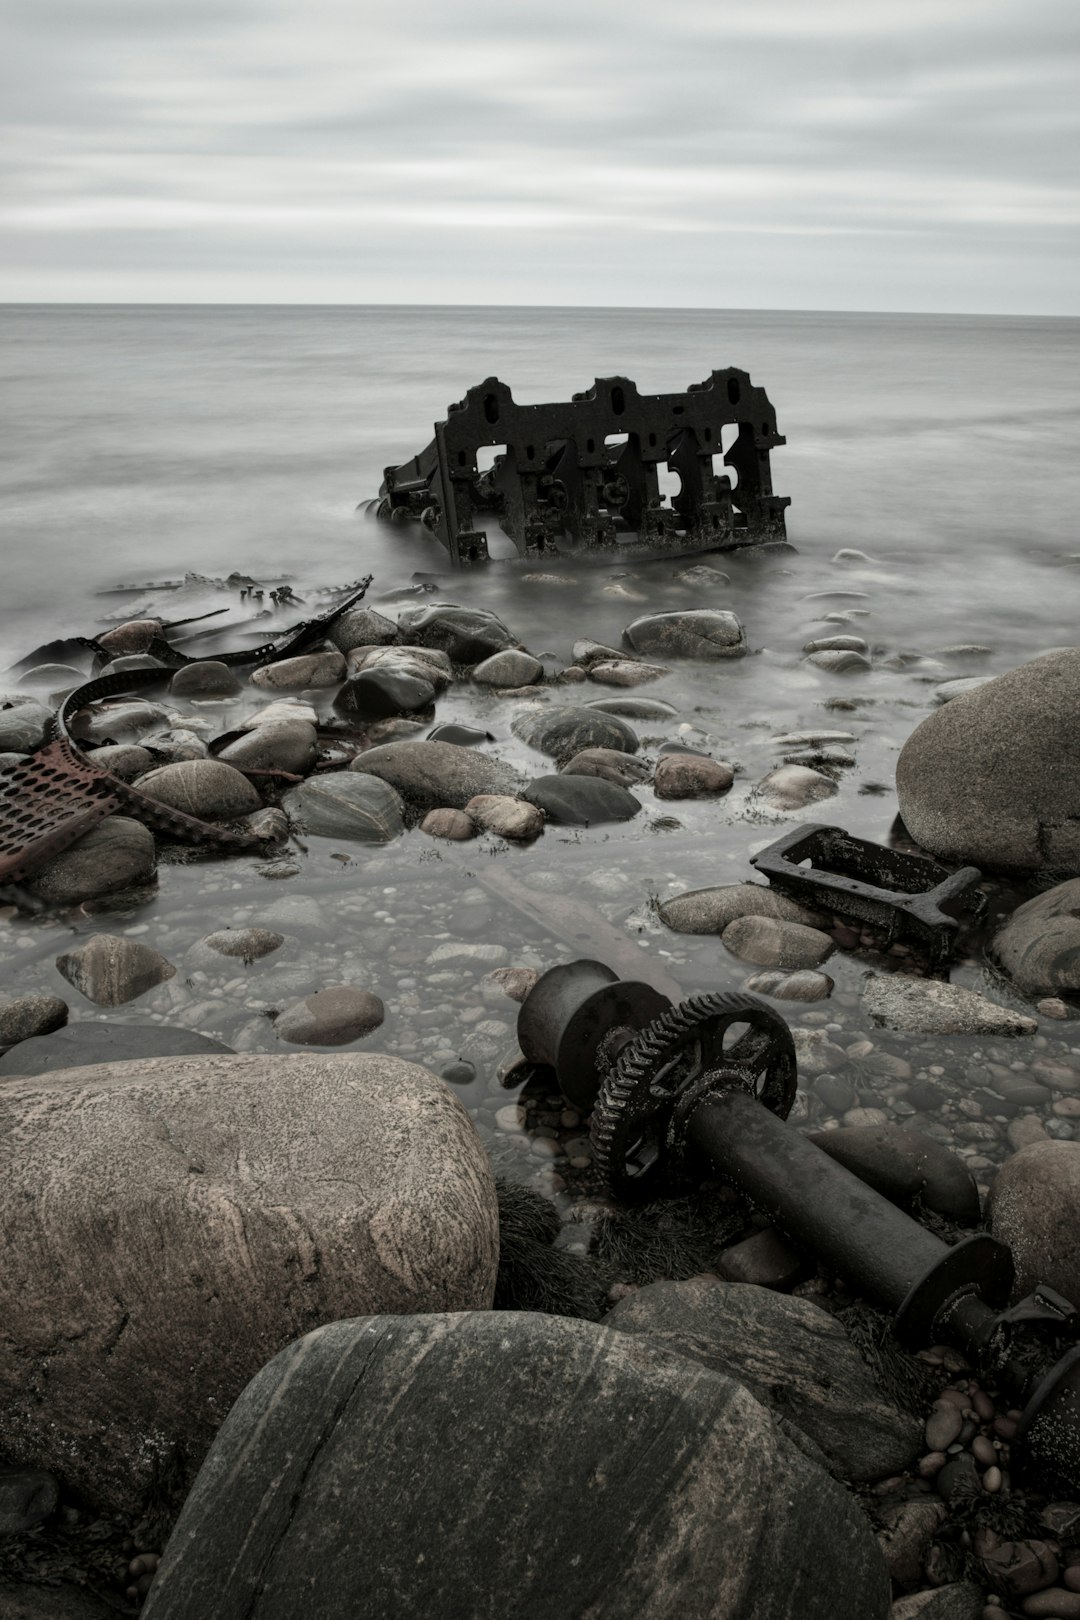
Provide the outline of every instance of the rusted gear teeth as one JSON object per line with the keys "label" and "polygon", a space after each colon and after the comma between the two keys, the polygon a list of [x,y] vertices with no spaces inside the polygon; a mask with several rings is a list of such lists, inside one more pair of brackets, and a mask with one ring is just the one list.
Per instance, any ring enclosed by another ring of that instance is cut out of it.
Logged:
{"label": "rusted gear teeth", "polygon": [[[591,1138],[595,1161],[614,1193],[626,1199],[647,1198],[690,1179],[695,1184],[701,1177],[688,1160],[683,1128],[693,1108],[714,1089],[746,1088],[772,1111],[786,1118],[796,1090],[796,1064],[793,1038],[785,1021],[761,998],[735,993],[697,995],[661,1014],[625,1046],[603,1085],[592,1115]],[[723,1032],[741,1022],[751,1027],[731,1048],[723,1049]]]}

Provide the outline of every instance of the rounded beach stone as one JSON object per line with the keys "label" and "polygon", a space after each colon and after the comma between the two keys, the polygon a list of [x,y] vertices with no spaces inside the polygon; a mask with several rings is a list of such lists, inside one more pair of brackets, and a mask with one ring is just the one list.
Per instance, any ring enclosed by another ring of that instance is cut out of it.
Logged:
{"label": "rounded beach stone", "polygon": [[52,709],[32,700],[5,707],[0,707],[0,752],[32,753],[42,746],[52,722],[53,714]]}
{"label": "rounded beach stone", "polygon": [[119,1006],[136,998],[157,985],[174,977],[177,970],[161,953],[139,941],[123,936],[95,934],[81,944],[57,957],[55,965],[62,976],[92,1002],[101,1006]]}
{"label": "rounded beach stone", "polygon": [[290,719],[258,725],[227,745],[217,757],[241,770],[275,770],[300,775],[307,774],[313,767],[317,758],[318,746],[315,726],[304,719]]}
{"label": "rounded beach stone", "polygon": [[372,667],[351,675],[341,687],[334,699],[334,710],[343,716],[363,721],[371,721],[412,714],[429,709],[435,703],[435,687],[427,678],[402,670],[385,667]]}
{"label": "rounded beach stone", "polygon": [[200,943],[214,952],[228,958],[238,958],[247,963],[260,959],[278,950],[284,942],[284,935],[261,927],[219,930],[205,936]]}
{"label": "rounded beach stone", "polygon": [[182,761],[161,766],[139,778],[135,784],[140,792],[157,801],[196,818],[211,821],[232,819],[259,809],[262,802],[257,791],[242,773],[232,765],[222,760],[205,758]]}
{"label": "rounded beach stone", "polygon": [[262,689],[281,692],[293,692],[334,687],[346,677],[347,669],[344,657],[336,648],[275,661],[254,670],[250,676],[251,684]]}
{"label": "rounded beach stone", "polygon": [[1005,1160],[994,1179],[990,1192],[988,1210],[991,1233],[1011,1246],[1016,1267],[1014,1298],[1024,1297],[1041,1280],[1072,1301],[1080,1299],[1080,1244],[1076,1243],[1080,1225],[1080,1142],[1047,1140],[1026,1146]]}
{"label": "rounded beach stone", "polygon": [[649,1341],[737,1380],[762,1404],[778,1412],[809,1436],[850,1482],[875,1480],[911,1465],[918,1453],[921,1429],[917,1420],[888,1401],[838,1319],[812,1303],[752,1285],[694,1278],[687,1281],[651,1283],[617,1304],[605,1319],[605,1325],[622,1332],[646,1335]]}
{"label": "rounded beach stone", "polygon": [[59,997],[45,993],[27,993],[15,996],[0,994],[0,1046],[12,1046],[31,1038],[49,1033],[60,1028],[68,1021],[68,1005]]}
{"label": "rounded beach stone", "polygon": [[654,790],[658,798],[669,800],[695,798],[726,792],[734,780],[734,771],[730,765],[704,756],[667,754],[658,761],[654,776]]}
{"label": "rounded beach stone", "polygon": [[546,818],[556,824],[588,826],[631,819],[641,808],[640,802],[625,789],[612,782],[595,777],[577,777],[565,773],[533,779],[523,790],[522,796],[541,810]]}
{"label": "rounded beach stone", "polygon": [[757,785],[756,793],[773,808],[784,811],[796,810],[836,795],[838,788],[832,779],[809,767],[796,764],[787,764],[779,767],[768,773]]}
{"label": "rounded beach stone", "polygon": [[[633,1336],[580,1320],[501,1311],[342,1321],[308,1334],[265,1367],[231,1412],[170,1539],[145,1611],[148,1620],[267,1620],[304,1609],[327,1620],[528,1614],[530,1620],[689,1620],[887,1620],[888,1575],[865,1516],[848,1494],[778,1430],[766,1410],[732,1379]],[[441,1436],[442,1466],[432,1466],[434,1436]],[[512,1533],[506,1529],[506,1504],[514,1503]]]}
{"label": "rounded beach stone", "polygon": [[128,741],[141,736],[157,727],[168,726],[172,717],[170,712],[158,704],[139,699],[97,705],[77,718],[78,724],[73,727],[73,735],[95,742],[114,743]]}
{"label": "rounded beach stone", "polygon": [[672,657],[723,659],[743,656],[747,650],[744,628],[733,612],[713,609],[697,609],[644,615],[627,626],[624,632],[624,641],[637,652]]}
{"label": "rounded beach stone", "polygon": [[293,1044],[316,1046],[344,1046],[370,1033],[381,1025],[385,1017],[385,1008],[379,996],[352,986],[339,985],[325,988],[308,996],[279,1015],[274,1026],[277,1037]]}
{"label": "rounded beach stone", "polygon": [[833,674],[871,670],[871,660],[863,653],[857,650],[828,649],[812,651],[804,661]]}
{"label": "rounded beach stone", "polygon": [[901,815],[913,838],[930,852],[957,863],[970,862],[987,869],[1023,873],[1047,869],[1063,876],[1080,874],[1080,648],[1048,653],[947,703],[923,720],[906,742],[897,761],[896,783]]}
{"label": "rounded beach stone", "polygon": [[98,644],[113,656],[120,656],[143,653],[149,648],[151,641],[164,636],[164,629],[160,619],[147,619],[128,621],[97,637]]}
{"label": "rounded beach stone", "polygon": [[633,754],[639,747],[637,735],[623,719],[586,706],[545,706],[521,709],[513,718],[511,726],[514,735],[531,747],[560,761],[566,761],[584,749],[605,749]]}
{"label": "rounded beach stone", "polygon": [[633,688],[653,681],[670,672],[661,666],[649,664],[626,658],[614,660],[597,660],[589,665],[587,673],[589,679],[597,683],[626,688]]}
{"label": "rounded beach stone", "polygon": [[235,696],[242,690],[242,684],[231,668],[226,664],[213,660],[197,661],[181,668],[172,677],[170,688],[172,695],[195,698],[211,698]]}
{"label": "rounded beach stone", "polygon": [[726,926],[722,936],[722,943],[735,957],[762,966],[795,970],[817,967],[831,955],[836,946],[829,935],[796,922],[750,915],[737,918]]}
{"label": "rounded beach stone", "polygon": [[437,694],[452,684],[453,672],[449,656],[440,650],[424,647],[377,647],[356,648],[349,656],[350,671],[380,669],[408,674],[427,681],[434,687]]}
{"label": "rounded beach stone", "polygon": [[281,804],[288,815],[298,821],[306,832],[316,836],[335,837],[367,843],[388,843],[404,831],[404,809],[400,795],[391,785],[375,776],[354,774],[350,771],[328,773],[312,778],[285,794]]}
{"label": "rounded beach stone", "polygon": [[806,655],[832,651],[849,651],[866,654],[869,650],[867,642],[861,637],[850,635],[839,635],[832,637],[822,638],[809,641],[804,646],[803,650]]}
{"label": "rounded beach stone", "polygon": [[259,1368],[310,1325],[379,1312],[485,1311],[492,1302],[497,1262],[497,1203],[487,1156],[464,1109],[444,1084],[416,1065],[377,1054],[208,1055],[88,1067],[0,1086],[0,1222],[11,1249],[0,1276],[0,1455],[53,1469],[100,1510],[137,1516],[164,1479],[182,1496],[232,1403]]}
{"label": "rounded beach stone", "polygon": [[349,772],[372,775],[392,785],[411,809],[418,813],[446,806],[462,810],[470,799],[479,794],[514,794],[521,782],[517,774],[504,764],[472,749],[449,743],[424,740],[406,740],[386,744],[366,750],[350,763]]}
{"label": "rounded beach stone", "polygon": [[441,807],[428,812],[420,824],[420,831],[430,836],[452,841],[466,841],[477,836],[477,827],[470,815],[463,810]]}
{"label": "rounded beach stone", "polygon": [[1016,986],[1026,995],[1034,997],[1051,997],[1058,991],[1070,996],[1080,995],[1080,880],[1079,876],[1053,887],[1021,905],[1007,918],[992,941],[991,952]]}
{"label": "rounded beach stone", "polygon": [[609,748],[588,748],[581,751],[568,760],[560,769],[568,775],[595,776],[628,788],[648,780],[652,774],[652,768],[648,763],[633,755]]}
{"label": "rounded beach stone", "polygon": [[496,688],[514,688],[532,684],[542,679],[544,671],[542,663],[530,654],[517,649],[507,649],[491,656],[475,666],[472,671],[473,681]]}
{"label": "rounded beach stone", "polygon": [[543,833],[544,819],[542,811],[523,799],[506,795],[479,795],[471,799],[465,807],[466,813],[484,830],[513,841],[531,841]]}
{"label": "rounded beach stone", "polygon": [[494,654],[517,645],[516,638],[495,614],[483,609],[464,607],[449,603],[438,603],[403,611],[398,618],[398,632],[403,642],[445,651],[454,664],[475,665]]}
{"label": "rounded beach stone", "polygon": [[599,712],[629,718],[665,722],[678,716],[678,711],[672,704],[659,699],[643,697],[636,694],[625,694],[601,699],[590,699],[586,706]]}
{"label": "rounded beach stone", "polygon": [[154,768],[156,761],[148,749],[139,745],[129,743],[106,745],[94,750],[92,756],[94,764],[102,767],[122,780],[130,782]]}
{"label": "rounded beach stone", "polygon": [[338,618],[328,631],[328,638],[341,652],[346,653],[357,647],[394,643],[398,634],[396,623],[373,609],[359,605],[350,609]]}
{"label": "rounded beach stone", "polygon": [[748,916],[766,917],[799,923],[809,927],[817,927],[827,922],[825,915],[802,905],[761,884],[746,882],[686,892],[663,902],[658,908],[661,921],[676,932],[692,934],[722,934],[729,924],[737,918]]}
{"label": "rounded beach stone", "polygon": [[55,1510],[59,1499],[58,1483],[53,1475],[41,1469],[0,1469],[0,1537],[22,1534],[47,1520]]}
{"label": "rounded beach stone", "polygon": [[811,970],[791,972],[771,970],[751,975],[745,982],[742,988],[753,993],[767,995],[779,999],[812,1002],[829,997],[834,987],[834,981],[829,975]]}
{"label": "rounded beach stone", "polygon": [[26,883],[27,888],[39,898],[58,905],[72,904],[146,883],[154,877],[156,866],[156,849],[153,835],[143,824],[127,817],[111,816],[52,859]]}

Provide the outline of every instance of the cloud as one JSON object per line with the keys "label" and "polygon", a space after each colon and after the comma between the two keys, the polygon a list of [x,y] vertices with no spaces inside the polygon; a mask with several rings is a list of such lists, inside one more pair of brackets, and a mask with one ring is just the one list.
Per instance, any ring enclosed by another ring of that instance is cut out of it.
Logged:
{"label": "cloud", "polygon": [[17,0],[1,80],[7,126],[0,172],[0,222],[8,247],[4,297],[206,297],[222,297],[389,300],[617,302],[620,285],[642,303],[1075,310],[1080,191],[1075,172],[1080,14],[1069,0],[821,0],[685,1],[662,12],[637,0],[552,0],[542,8],[472,0],[404,0],[399,6],[337,0]]}

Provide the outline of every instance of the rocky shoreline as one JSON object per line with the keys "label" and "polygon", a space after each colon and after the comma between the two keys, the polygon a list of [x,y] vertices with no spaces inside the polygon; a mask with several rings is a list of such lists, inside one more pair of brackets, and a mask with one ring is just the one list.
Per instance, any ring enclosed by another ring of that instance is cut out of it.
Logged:
{"label": "rocky shoreline", "polygon": [[[4,916],[8,992],[0,1003],[0,1110],[11,1146],[5,1224],[20,1258],[0,1279],[16,1330],[0,1363],[10,1513],[0,1474],[0,1574],[13,1615],[99,1613],[148,1591],[179,1497],[168,1471],[181,1453],[184,1490],[246,1380],[321,1323],[395,1315],[450,1368],[493,1368],[444,1312],[494,1313],[527,1366],[599,1356],[605,1400],[662,1411],[673,1367],[698,1366],[703,1408],[736,1412],[727,1447],[730,1535],[746,1565],[718,1607],[694,1607],[684,1568],[704,1582],[713,1553],[697,1529],[687,1565],[661,1574],[648,1614],[879,1615],[898,1620],[1080,1615],[1080,1509],[1012,1478],[1009,1448],[1019,1414],[949,1346],[906,1356],[887,1344],[886,1323],[724,1189],[670,1210],[620,1211],[595,1172],[587,1122],[516,1049],[516,1009],[543,968],[586,954],[683,993],[723,982],[769,997],[794,1029],[801,1081],[792,1120],[856,1173],[951,1236],[984,1226],[1011,1244],[1025,1291],[1039,1280],[1080,1301],[1080,843],[1080,650],[1057,650],[996,678],[953,678],[898,754],[899,840],[984,871],[988,921],[962,925],[951,983],[933,975],[916,952],[753,882],[744,860],[790,819],[844,819],[865,713],[850,685],[896,656],[851,632],[850,604],[824,603],[837,633],[809,637],[798,654],[810,673],[843,683],[823,699],[830,723],[773,733],[774,764],[755,775],[699,721],[661,696],[687,667],[727,672],[752,650],[747,631],[729,608],[684,606],[628,616],[620,646],[580,638],[568,662],[533,655],[491,610],[422,599],[419,606],[351,609],[322,650],[258,669],[245,686],[211,656],[172,675],[167,697],[96,706],[79,728],[109,768],[166,805],[279,842],[253,869],[262,883],[305,878],[280,898],[228,900],[231,863],[184,865],[133,818],[114,815],[34,877]],[[312,1127],[311,1172],[369,1129],[370,1086],[392,1064],[412,1072],[390,1113],[426,1084],[451,1123],[424,1136],[415,1184],[388,1146],[414,1211],[445,1198],[478,1153],[474,1204],[432,1284],[415,1269],[427,1241],[396,1217],[379,1282],[326,1272],[335,1216],[292,1150],[311,1085],[356,1094],[357,1115]],[[800,1497],[836,1480],[835,1544],[796,1551],[823,1534],[820,1517],[784,1529],[789,1588],[776,1592],[751,1557],[756,1509],[738,1432],[800,1479]],[[164,1375],[150,1402],[138,1367],[170,1368],[195,1273],[199,1297],[232,1298],[232,1316],[190,1317],[191,1342],[219,1345],[201,1377],[216,1387],[210,1421],[191,1433]],[[42,743],[54,695],[86,671],[38,670],[0,706],[1,767]],[[215,1565],[202,1528],[192,1554],[171,1550],[148,1613],[180,1617]],[[130,1264],[133,1236],[153,1206],[158,1248],[175,1262],[165,1301]],[[517,1428],[471,1488],[515,1470],[543,1424],[515,1385]],[[260,1129],[265,1168],[235,1182],[250,1087],[281,1130]],[[709,834],[715,817],[742,829],[743,858],[710,883]],[[116,661],[141,660],[161,623],[143,618],[107,632]],[[293,1157],[273,1207],[293,1211],[258,1259],[258,1198]],[[701,564],[677,570],[672,590],[691,600],[724,591],[725,574]],[[202,1476],[175,1536],[218,1511]],[[629,835],[655,837],[646,881],[620,854]],[[156,1145],[179,1132],[186,1155],[176,1217],[166,1216],[177,1155]],[[190,1226],[190,1162],[218,1191]],[[684,1439],[704,1479],[719,1479],[703,1429]],[[109,1240],[95,1247],[85,1188],[111,1212]],[[221,1284],[209,1285],[188,1242],[222,1253]],[[542,1486],[524,1532],[559,1560],[540,1530]],[[385,1288],[387,1252],[413,1292]],[[388,1380],[405,1352],[379,1337]],[[106,1473],[80,1473],[90,1449],[105,1459]],[[205,1150],[192,1145],[204,1121],[219,1133]],[[180,903],[155,914],[155,883]],[[33,1210],[47,1184],[49,1231]],[[376,1383],[355,1421],[379,1411]],[[27,1385],[27,1354],[49,1370]],[[290,1104],[289,1073],[307,1076]],[[564,1397],[545,1384],[549,1414]]]}

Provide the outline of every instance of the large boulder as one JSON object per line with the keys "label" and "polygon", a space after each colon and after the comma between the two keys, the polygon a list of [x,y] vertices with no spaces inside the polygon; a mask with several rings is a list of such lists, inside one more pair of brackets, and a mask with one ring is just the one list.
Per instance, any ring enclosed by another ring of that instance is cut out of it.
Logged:
{"label": "large boulder", "polygon": [[892,1404],[874,1380],[867,1365],[836,1318],[813,1303],[749,1284],[693,1278],[684,1282],[654,1282],[620,1301],[605,1319],[605,1325],[624,1332],[646,1335],[648,1340],[735,1379],[765,1405],[793,1423],[814,1441],[844,1478],[853,1482],[876,1480],[908,1467],[920,1453],[922,1422]]}
{"label": "large boulder", "polygon": [[395,788],[412,811],[422,815],[431,809],[445,807],[463,809],[472,797],[482,794],[515,794],[520,784],[517,774],[504,764],[464,746],[431,740],[404,740],[367,749],[351,762],[350,771],[377,777]]}
{"label": "large boulder", "polygon": [[1080,1173],[1080,1142],[1043,1140],[1023,1147],[1004,1162],[993,1180],[988,1209],[991,1233],[1011,1246],[1016,1269],[1014,1297],[1025,1296],[1041,1280],[1075,1303],[1080,1300]]}
{"label": "large boulder", "polygon": [[129,817],[114,815],[92,828],[72,845],[54,857],[26,883],[30,891],[41,899],[56,905],[68,905],[147,883],[154,878],[156,867],[156,848],[153,834],[141,823]]}
{"label": "large boulder", "polygon": [[230,820],[259,809],[262,801],[257,791],[238,768],[219,759],[197,758],[160,766],[138,779],[136,785],[139,791],[152,799],[195,818],[211,821]]}
{"label": "large boulder", "polygon": [[1036,1019],[993,1002],[978,993],[960,985],[897,973],[867,975],[862,992],[862,1004],[875,1026],[914,1033],[1016,1036],[1036,1034],[1038,1026]]}
{"label": "large boulder", "polygon": [[1080,881],[1080,876],[1058,885],[1018,907],[1006,920],[992,942],[992,953],[1013,982],[1026,996],[1047,997],[1063,993],[1067,996],[1080,995]]}
{"label": "large boulder", "polygon": [[1046,654],[950,701],[920,722],[898,757],[896,776],[900,813],[911,835],[925,848],[946,860],[971,863],[993,870],[1024,874],[1044,869],[1064,875],[1080,875],[1080,647]]}
{"label": "large boulder", "polygon": [[485,609],[468,608],[447,602],[404,610],[398,617],[398,631],[402,642],[444,651],[455,664],[476,665],[504,649],[517,646],[516,638],[495,614]]}
{"label": "large boulder", "polygon": [[304,1612],[328,1620],[485,1620],[496,1615],[561,1620],[886,1620],[890,1583],[868,1522],[848,1493],[783,1435],[763,1407],[733,1380],[639,1339],[582,1321],[521,1312],[341,1321],[308,1334],[277,1357],[249,1386],[231,1413],[174,1528],[144,1613],[151,1620],[282,1620]]}
{"label": "large boulder", "polygon": [[184,1027],[159,1024],[102,1023],[87,1020],[68,1025],[51,1033],[24,1040],[0,1057],[0,1078],[11,1076],[34,1076],[83,1066],[207,1052],[229,1053],[232,1049],[220,1041]]}
{"label": "large boulder", "polygon": [[157,1485],[187,1486],[232,1402],[263,1363],[311,1325],[374,1312],[486,1309],[492,1301],[497,1260],[497,1205],[487,1156],[463,1107],[444,1084],[420,1067],[383,1055],[206,1055],[93,1066],[0,1086],[0,1220],[6,1255],[0,1278],[0,1456],[51,1469],[101,1509],[137,1513]]}

